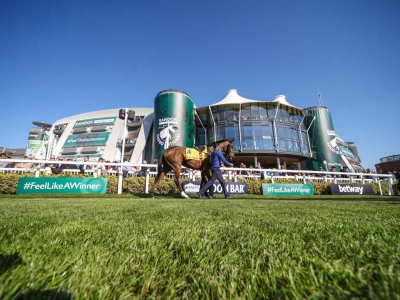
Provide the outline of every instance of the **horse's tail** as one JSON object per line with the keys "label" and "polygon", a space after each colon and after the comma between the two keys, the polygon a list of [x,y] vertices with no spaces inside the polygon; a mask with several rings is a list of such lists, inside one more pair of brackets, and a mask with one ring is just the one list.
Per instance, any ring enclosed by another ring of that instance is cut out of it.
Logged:
{"label": "horse's tail", "polygon": [[159,173],[163,170],[163,166],[164,154],[165,150],[163,150],[160,154],[158,158],[158,173]]}

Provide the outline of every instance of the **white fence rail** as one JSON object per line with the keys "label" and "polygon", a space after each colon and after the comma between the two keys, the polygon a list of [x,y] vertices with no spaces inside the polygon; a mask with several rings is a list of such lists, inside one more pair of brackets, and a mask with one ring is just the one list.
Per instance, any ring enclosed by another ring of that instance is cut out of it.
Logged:
{"label": "white fence rail", "polygon": [[[275,180],[282,179],[290,179],[304,183],[317,182],[321,183],[323,182],[335,184],[342,183],[360,183],[364,184],[371,183],[376,183],[380,185],[381,181],[387,183],[389,188],[389,195],[393,195],[393,191],[392,187],[394,180],[393,176],[389,174],[361,173],[335,172],[300,170],[265,169],[241,168],[221,168],[224,178],[232,180],[236,182],[241,179],[258,180],[262,178],[271,180],[273,184]],[[96,177],[107,174],[119,176],[118,185],[118,194],[122,193],[122,183],[123,177],[136,176],[142,176],[146,177],[145,193],[148,193],[149,187],[149,177],[154,177],[158,174],[155,170],[159,167],[155,164],[110,163],[63,161],[36,160],[16,159],[0,159],[0,166],[4,163],[10,164],[15,163],[32,164],[31,168],[17,167],[0,167],[0,172],[1,173],[16,173],[20,174],[27,173],[35,173],[35,177],[52,173],[51,169],[45,166],[50,164],[57,165],[76,165],[76,169],[62,169],[62,173],[80,174],[79,165],[88,165],[94,167],[89,169],[84,169],[84,174]],[[201,176],[200,171],[182,168],[181,179],[200,180]],[[166,177],[174,178],[174,173],[169,173]],[[106,170],[107,165],[114,169]],[[126,168],[132,168],[132,171],[127,171]],[[144,171],[140,172],[143,167]]]}

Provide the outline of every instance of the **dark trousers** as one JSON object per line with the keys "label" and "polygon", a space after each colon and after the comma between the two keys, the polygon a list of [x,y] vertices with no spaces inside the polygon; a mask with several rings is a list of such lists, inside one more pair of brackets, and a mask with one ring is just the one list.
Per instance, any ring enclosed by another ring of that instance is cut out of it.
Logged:
{"label": "dark trousers", "polygon": [[222,172],[221,172],[220,168],[212,168],[212,174],[210,180],[200,189],[199,193],[202,195],[213,185],[216,179],[218,179],[222,187],[225,197],[228,197],[229,195],[229,194],[226,189],[225,184],[225,182],[222,176]]}

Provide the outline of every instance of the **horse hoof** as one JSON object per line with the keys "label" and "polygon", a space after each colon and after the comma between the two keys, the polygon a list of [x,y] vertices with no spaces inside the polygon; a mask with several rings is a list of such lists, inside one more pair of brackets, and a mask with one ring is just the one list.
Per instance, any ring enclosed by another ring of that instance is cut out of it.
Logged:
{"label": "horse hoof", "polygon": [[183,191],[182,190],[181,195],[182,197],[186,199],[190,199],[190,197]]}

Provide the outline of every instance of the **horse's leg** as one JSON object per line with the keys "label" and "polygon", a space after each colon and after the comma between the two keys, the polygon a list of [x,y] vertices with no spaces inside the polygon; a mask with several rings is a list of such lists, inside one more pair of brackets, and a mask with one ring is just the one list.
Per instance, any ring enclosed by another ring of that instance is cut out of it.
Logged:
{"label": "horse's leg", "polygon": [[181,168],[179,167],[180,168],[175,167],[174,169],[173,167],[173,171],[175,175],[175,177],[174,181],[177,187],[179,192],[180,192],[181,196],[187,199],[191,199],[190,198],[183,190],[180,181],[180,174]]}
{"label": "horse's leg", "polygon": [[163,170],[159,171],[155,180],[150,190],[151,199],[152,198],[154,198],[154,192],[156,187],[161,180],[165,177],[168,172],[171,170],[165,167],[164,166]]}

